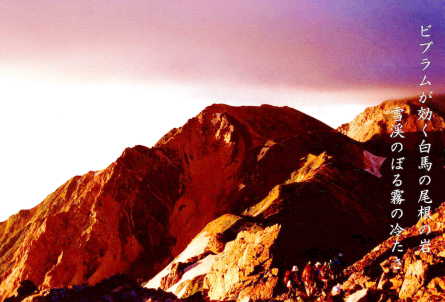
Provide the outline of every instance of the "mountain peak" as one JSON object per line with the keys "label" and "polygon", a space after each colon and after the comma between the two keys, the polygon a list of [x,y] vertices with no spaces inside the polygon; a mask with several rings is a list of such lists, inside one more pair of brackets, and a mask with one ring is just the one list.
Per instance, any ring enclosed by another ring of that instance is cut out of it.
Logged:
{"label": "mountain peak", "polygon": [[334,130],[313,118],[288,107],[277,107],[268,105],[236,107],[222,104],[215,104],[208,107],[181,127],[171,130],[152,148],[138,145],[124,150],[120,157],[105,169],[72,178],[60,187],[32,210],[19,213],[0,225],[0,297],[10,295],[22,280],[28,279],[43,288],[48,288],[83,283],[93,284],[116,273],[129,273],[138,277],[148,277],[157,272],[160,267],[177,255],[198,232],[209,222],[224,213],[238,213],[259,200],[277,183],[286,179],[293,169],[298,166],[298,154],[304,155],[308,147],[299,143],[286,147],[285,141],[294,137],[305,137],[308,129],[328,135],[336,135]]}
{"label": "mountain peak", "polygon": [[395,123],[393,111],[397,108],[403,110],[402,117],[402,121],[404,132],[409,133],[421,132],[423,128],[423,121],[419,121],[418,116],[418,112],[421,107],[428,107],[433,112],[430,125],[427,130],[430,132],[443,131],[445,124],[445,116],[444,111],[445,95],[438,95],[432,100],[421,106],[418,97],[413,97],[402,99],[387,100],[376,106],[368,107],[352,121],[339,127],[338,131],[359,142],[367,142],[378,136],[389,136]]}

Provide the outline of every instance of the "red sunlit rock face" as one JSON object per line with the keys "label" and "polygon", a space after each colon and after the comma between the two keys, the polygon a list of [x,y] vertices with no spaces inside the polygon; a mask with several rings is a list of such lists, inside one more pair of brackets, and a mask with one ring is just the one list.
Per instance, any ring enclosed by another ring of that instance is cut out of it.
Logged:
{"label": "red sunlit rock face", "polygon": [[[22,280],[30,280],[43,289],[86,283],[92,285],[113,275],[124,273],[146,283],[145,287],[166,290],[184,299],[198,293],[215,300],[228,300],[249,297],[253,299],[269,299],[283,295],[280,283],[285,266],[304,263],[311,257],[332,255],[341,249],[349,262],[356,261],[386,237],[388,218],[385,203],[390,187],[386,154],[378,149],[384,139],[382,122],[378,113],[368,113],[340,129],[347,136],[292,108],[265,105],[258,107],[235,107],[219,104],[208,107],[182,127],[170,131],[152,148],[138,146],[127,148],[117,160],[105,169],[72,178],[33,209],[20,212],[0,224],[0,298],[12,296]],[[374,138],[374,145],[367,145],[368,136]],[[362,127],[371,129],[367,133]]]}
{"label": "red sunlit rock face", "polygon": [[[30,210],[22,211],[0,224],[0,242],[1,252],[0,281],[1,295],[9,296],[18,285],[20,280],[28,279],[46,288],[86,282],[93,284],[108,276],[121,272],[130,272],[137,276],[150,276],[182,249],[204,225],[226,211],[237,211],[256,200],[251,195],[260,196],[277,182],[285,178],[291,169],[298,165],[298,156],[292,157],[292,166],[287,167],[289,159],[281,158],[276,162],[274,175],[266,175],[264,165],[270,165],[266,148],[262,160],[257,159],[259,151],[268,143],[274,143],[278,148],[283,140],[306,130],[325,133],[334,132],[328,126],[293,109],[268,106],[235,108],[223,105],[212,105],[180,128],[173,130],[165,136],[152,148],[138,146],[126,149],[117,160],[104,170],[74,177],[48,196],[41,204]],[[300,150],[306,150],[307,146],[301,146]]]}

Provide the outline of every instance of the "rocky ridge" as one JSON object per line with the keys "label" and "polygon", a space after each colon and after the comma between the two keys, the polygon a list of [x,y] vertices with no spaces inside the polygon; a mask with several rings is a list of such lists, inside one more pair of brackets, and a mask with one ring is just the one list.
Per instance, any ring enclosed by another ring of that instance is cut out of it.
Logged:
{"label": "rocky ridge", "polygon": [[[173,298],[223,301],[272,300],[289,300],[282,281],[285,268],[298,263],[300,267],[309,259],[326,259],[341,251],[345,252],[347,262],[354,263],[345,272],[349,278],[342,286],[349,302],[364,298],[385,301],[397,299],[434,299],[441,296],[441,275],[437,273],[431,280],[427,278],[441,267],[443,208],[438,208],[435,216],[434,247],[431,259],[424,259],[412,249],[403,256],[404,267],[395,278],[387,269],[389,240],[385,241],[389,224],[388,210],[384,203],[390,191],[387,135],[392,126],[385,113],[397,106],[407,106],[406,127],[413,145],[419,138],[417,125],[411,116],[417,110],[412,100],[388,102],[367,110],[355,120],[339,129],[350,138],[291,108],[270,106],[250,107],[210,106],[182,127],[171,131],[152,148],[138,146],[127,149],[117,161],[102,171],[88,173],[70,180],[34,209],[21,212],[0,225],[0,295],[11,296],[21,280],[30,279],[43,290],[86,283],[92,286],[117,273],[128,273],[148,290],[155,290]],[[439,150],[444,143],[442,110],[435,113],[431,136]],[[434,169],[435,200],[442,200],[440,177],[444,167],[439,164]],[[413,227],[406,230],[406,245],[413,247],[410,239],[417,236]],[[443,162],[443,154],[437,151],[434,155],[435,164]],[[407,224],[416,224],[416,216],[410,214]],[[148,301],[149,297],[140,294],[135,301]],[[410,157],[416,156],[413,147],[404,154]],[[58,231],[62,229],[67,231],[63,239]],[[416,167],[413,162],[408,170],[413,172]]]}

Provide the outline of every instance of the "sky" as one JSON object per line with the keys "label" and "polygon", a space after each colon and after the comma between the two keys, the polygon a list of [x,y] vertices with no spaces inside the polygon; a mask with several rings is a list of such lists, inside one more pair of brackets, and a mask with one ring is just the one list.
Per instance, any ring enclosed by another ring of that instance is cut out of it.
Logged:
{"label": "sky", "polygon": [[33,207],[72,176],[104,168],[116,159],[126,147],[138,144],[151,146],[171,128],[180,126],[209,104],[256,105],[266,103],[279,106],[290,106],[313,116],[334,127],[351,120],[367,106],[378,104],[384,99],[415,95],[422,75],[419,29],[421,24],[432,24],[432,38],[435,44],[429,54],[432,64],[428,72],[435,91],[444,91],[443,72],[445,65],[445,2],[432,0],[391,1],[339,0],[293,0],[195,1],[135,0],[131,1],[105,0],[58,1],[54,0],[0,0],[0,216],[1,221],[18,210]]}

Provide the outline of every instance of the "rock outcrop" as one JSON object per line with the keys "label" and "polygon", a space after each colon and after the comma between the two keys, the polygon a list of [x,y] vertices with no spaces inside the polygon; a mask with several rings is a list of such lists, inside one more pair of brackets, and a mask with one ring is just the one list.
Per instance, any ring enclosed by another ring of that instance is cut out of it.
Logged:
{"label": "rock outcrop", "polygon": [[430,140],[434,141],[436,148],[443,147],[444,143],[445,115],[445,95],[438,95],[432,100],[428,100],[425,104],[421,106],[418,97],[395,100],[388,100],[376,106],[370,107],[360,114],[352,121],[341,126],[337,130],[349,137],[365,144],[366,148],[376,154],[389,154],[391,142],[390,134],[393,130],[394,125],[398,123],[394,118],[394,110],[399,109],[403,111],[401,114],[406,147],[411,150],[415,148],[420,140],[423,136],[422,132],[424,124],[423,120],[419,120],[418,114],[421,107],[425,107],[430,109],[432,113],[426,131],[428,132]]}
{"label": "rock outcrop", "polygon": [[[347,295],[364,289],[378,301],[443,301],[445,297],[445,217],[445,204],[442,204],[430,218],[421,220],[415,225],[405,230],[398,240],[404,246],[404,251],[399,257],[402,263],[395,265],[395,257],[392,251],[396,237],[391,237],[380,244],[358,261],[346,269],[349,279],[342,285]],[[420,234],[419,230],[426,224],[431,225],[431,232],[428,236]],[[420,250],[420,242],[424,238],[430,241],[429,250]]]}

